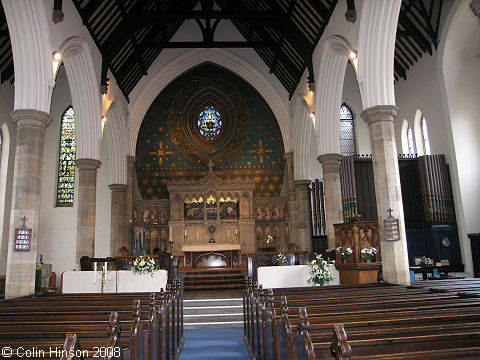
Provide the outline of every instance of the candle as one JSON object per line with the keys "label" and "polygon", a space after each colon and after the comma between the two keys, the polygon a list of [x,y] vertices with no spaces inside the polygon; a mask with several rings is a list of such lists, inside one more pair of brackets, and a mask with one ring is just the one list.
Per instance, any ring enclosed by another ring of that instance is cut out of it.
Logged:
{"label": "candle", "polygon": [[199,234],[198,230],[197,228],[196,235],[196,239],[198,242]]}
{"label": "candle", "polygon": [[185,238],[187,235],[187,231],[185,228],[184,233]]}
{"label": "candle", "polygon": [[172,233],[172,227],[170,224],[169,235],[169,242],[171,243],[173,242],[172,237],[173,236]]}
{"label": "candle", "polygon": [[235,235],[238,235],[238,229],[236,227],[235,231]]}
{"label": "candle", "polygon": [[94,283],[96,283],[96,276],[97,262],[94,262],[93,269]]}
{"label": "candle", "polygon": [[229,239],[229,228],[227,231],[227,242]]}
{"label": "candle", "polygon": [[104,276],[107,272],[107,262],[104,262],[103,270],[104,274]]}

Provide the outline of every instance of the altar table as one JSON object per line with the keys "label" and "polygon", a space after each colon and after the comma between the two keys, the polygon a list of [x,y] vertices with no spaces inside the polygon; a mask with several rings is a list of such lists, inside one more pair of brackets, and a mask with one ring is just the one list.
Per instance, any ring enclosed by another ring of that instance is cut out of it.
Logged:
{"label": "altar table", "polygon": [[[121,271],[111,271],[107,273],[104,289],[104,293],[151,292],[159,292],[161,288],[166,289],[168,274],[167,270],[158,270],[153,272],[153,277],[149,274],[136,275],[131,271]],[[101,272],[85,271],[67,271],[62,274],[62,293],[101,293]]]}
{"label": "altar table", "polygon": [[[305,287],[312,286],[306,282],[310,277],[309,265],[295,265],[293,266],[272,266],[258,267],[257,272],[258,285],[262,285],[263,289],[274,288]],[[336,280],[328,285],[339,285],[340,283],[338,271],[333,264],[329,265],[332,272],[332,276]]]}
{"label": "altar table", "polygon": [[[194,268],[198,266],[206,266],[213,267],[226,266],[231,267],[235,265],[241,266],[241,248],[239,244],[223,244],[207,243],[209,244],[195,245],[186,245],[182,246],[182,252],[184,252],[184,267],[190,267]],[[209,258],[210,257],[218,257],[210,262],[202,262],[203,259]]]}

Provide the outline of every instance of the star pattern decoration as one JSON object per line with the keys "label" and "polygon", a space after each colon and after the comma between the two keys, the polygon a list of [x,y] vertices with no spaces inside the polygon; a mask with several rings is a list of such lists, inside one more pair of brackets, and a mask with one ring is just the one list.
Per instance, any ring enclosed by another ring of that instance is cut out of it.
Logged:
{"label": "star pattern decoration", "polygon": [[263,145],[261,138],[259,141],[258,148],[253,150],[250,150],[249,153],[256,154],[259,156],[260,160],[260,164],[263,164],[263,156],[267,154],[265,153],[273,153],[273,150],[271,149],[265,149],[264,150]]}
{"label": "star pattern decoration", "polygon": [[[163,146],[163,142],[161,141],[160,140],[158,150],[153,152],[149,152],[149,155],[153,155],[153,156],[158,158],[158,162],[161,167],[163,163],[163,157],[168,156],[166,155],[171,155],[174,153],[171,151],[166,151],[166,147],[164,150]],[[156,160],[155,157],[154,160]]]}

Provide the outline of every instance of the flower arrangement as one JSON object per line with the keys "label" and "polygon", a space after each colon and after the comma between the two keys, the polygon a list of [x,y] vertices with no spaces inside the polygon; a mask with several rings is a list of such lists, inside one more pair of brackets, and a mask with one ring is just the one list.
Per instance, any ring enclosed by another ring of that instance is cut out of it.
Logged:
{"label": "flower arrangement", "polygon": [[369,248],[363,248],[361,251],[361,256],[364,261],[369,262],[375,259],[375,257],[377,253],[377,249],[375,247],[371,247]]}
{"label": "flower arrangement", "polygon": [[346,258],[352,255],[353,253],[353,251],[351,247],[344,248],[342,247],[337,247],[336,251],[341,255],[343,262],[345,262]]}
{"label": "flower arrangement", "polygon": [[285,266],[286,264],[286,254],[285,254],[281,252],[277,255],[277,265],[281,266]]}
{"label": "flower arrangement", "polygon": [[138,256],[140,257],[136,258],[130,270],[136,275],[143,274],[150,274],[153,278],[153,272],[154,270],[158,270],[158,268],[155,263],[154,259],[153,259],[148,256]]}
{"label": "flower arrangement", "polygon": [[334,261],[329,259],[325,260],[321,254],[315,254],[315,258],[307,263],[310,268],[310,277],[307,281],[308,284],[313,285],[320,285],[322,286],[331,282],[334,282],[335,280],[333,277],[331,269],[329,265],[334,263]]}

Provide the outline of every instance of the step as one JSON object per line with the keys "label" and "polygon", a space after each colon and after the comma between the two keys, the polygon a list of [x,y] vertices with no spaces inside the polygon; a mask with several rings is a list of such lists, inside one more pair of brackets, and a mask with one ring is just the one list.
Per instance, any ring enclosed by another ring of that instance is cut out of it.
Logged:
{"label": "step", "polygon": [[192,285],[203,285],[216,284],[220,285],[225,284],[236,284],[241,285],[243,284],[239,281],[235,279],[215,279],[205,280],[201,279],[203,280],[185,280],[184,284],[185,286]]}
{"label": "step", "polygon": [[192,323],[184,324],[184,329],[193,329],[214,328],[238,328],[243,327],[243,320],[241,321],[217,322]]}
{"label": "step", "polygon": [[233,278],[231,277],[238,278],[244,280],[244,276],[241,274],[227,274],[207,273],[194,273],[192,274],[188,274],[184,277],[187,279],[188,278],[196,279],[194,278]]}
{"label": "step", "polygon": [[212,328],[217,327],[243,327],[243,299],[238,297],[234,298],[206,299],[187,299],[183,301],[184,327],[187,329]]}
{"label": "step", "polygon": [[189,291],[192,290],[204,290],[213,289],[220,290],[225,289],[223,290],[232,289],[238,289],[242,288],[242,286],[238,284],[216,284],[212,285],[193,285],[185,286],[184,289]]}

